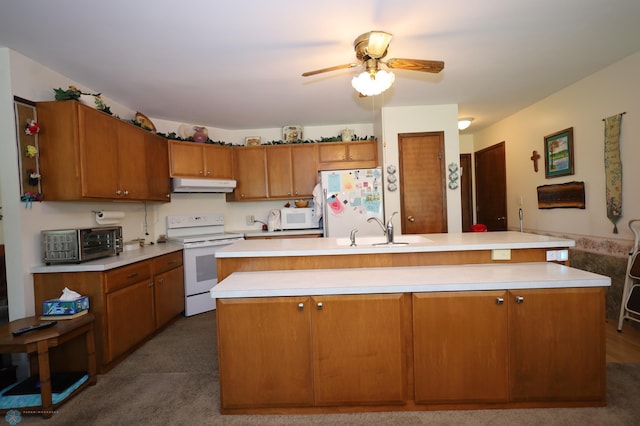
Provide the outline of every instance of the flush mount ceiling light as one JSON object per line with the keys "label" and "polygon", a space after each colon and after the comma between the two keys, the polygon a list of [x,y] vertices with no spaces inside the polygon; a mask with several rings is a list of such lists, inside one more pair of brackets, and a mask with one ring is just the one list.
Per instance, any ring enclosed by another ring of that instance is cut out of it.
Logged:
{"label": "flush mount ceiling light", "polygon": [[473,120],[475,119],[473,118],[460,118],[458,122],[458,129],[460,130],[464,130],[468,128]]}

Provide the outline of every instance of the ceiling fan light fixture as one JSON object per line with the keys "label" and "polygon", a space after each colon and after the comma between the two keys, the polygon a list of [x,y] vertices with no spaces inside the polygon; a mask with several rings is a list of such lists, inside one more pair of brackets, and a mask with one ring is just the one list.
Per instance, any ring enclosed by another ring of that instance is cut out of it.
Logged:
{"label": "ceiling fan light fixture", "polygon": [[369,38],[367,48],[367,53],[370,57],[375,58],[379,58],[383,57],[387,49],[392,37],[393,36],[389,33],[381,31],[373,31],[369,34]]}
{"label": "ceiling fan light fixture", "polygon": [[352,79],[352,86],[360,93],[365,96],[375,96],[389,89],[395,80],[395,76],[392,72],[388,72],[383,70],[378,70],[375,74],[371,74],[365,71]]}
{"label": "ceiling fan light fixture", "polygon": [[468,117],[470,118],[460,118],[458,122],[458,129],[460,130],[464,130],[468,128],[471,124],[474,119],[475,118]]}

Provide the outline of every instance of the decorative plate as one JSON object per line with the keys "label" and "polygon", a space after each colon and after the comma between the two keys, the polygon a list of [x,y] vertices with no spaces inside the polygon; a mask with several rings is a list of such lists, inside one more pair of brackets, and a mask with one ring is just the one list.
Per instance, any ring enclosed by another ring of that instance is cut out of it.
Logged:
{"label": "decorative plate", "polygon": [[149,118],[143,114],[139,112],[136,112],[135,117],[135,122],[139,124],[141,127],[153,132],[156,132],[156,128],[155,126]]}
{"label": "decorative plate", "polygon": [[292,125],[288,126],[283,126],[283,140],[287,143],[297,142],[303,140],[303,127],[299,125]]}

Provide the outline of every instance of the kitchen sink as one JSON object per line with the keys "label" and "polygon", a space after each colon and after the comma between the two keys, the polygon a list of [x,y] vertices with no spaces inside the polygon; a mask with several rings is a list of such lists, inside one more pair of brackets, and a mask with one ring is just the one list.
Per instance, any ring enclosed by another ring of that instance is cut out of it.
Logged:
{"label": "kitchen sink", "polygon": [[[358,247],[374,246],[385,247],[428,243],[433,241],[421,235],[415,234],[407,234],[405,235],[397,235],[395,238],[393,243],[387,243],[387,240],[385,236],[381,236],[371,237],[372,236],[360,237],[356,236],[356,243]],[[349,238],[337,238],[336,241],[339,246],[348,246],[352,243]]]}

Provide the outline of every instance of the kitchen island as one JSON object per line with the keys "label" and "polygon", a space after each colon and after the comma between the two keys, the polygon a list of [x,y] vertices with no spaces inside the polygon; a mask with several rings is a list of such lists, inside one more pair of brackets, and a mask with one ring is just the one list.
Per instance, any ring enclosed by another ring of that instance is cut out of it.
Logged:
{"label": "kitchen island", "polygon": [[[564,257],[558,252],[573,246],[573,241],[518,233],[489,233],[485,234],[426,235],[427,242],[414,237],[409,245],[373,246],[364,238],[360,247],[351,247],[336,239],[239,242],[219,252],[218,264],[239,259],[247,262],[233,264],[254,272],[231,272],[210,291],[217,300],[217,324],[222,413],[303,413],[348,411],[601,406],[605,404],[605,331],[604,292],[611,279],[545,260],[548,250],[551,257]],[[308,269],[304,265],[323,265]]]}
{"label": "kitchen island", "polygon": [[356,237],[356,246],[351,246],[349,238],[311,238],[256,240],[239,241],[216,252],[219,282],[234,272],[241,271],[288,270],[303,269],[323,269],[465,264],[503,263],[512,262],[545,262],[550,256],[556,261],[564,264],[568,263],[567,249],[576,245],[573,240],[519,232],[507,231],[502,232],[429,234],[421,235],[398,235],[394,238],[397,243],[410,242],[405,245],[401,244],[387,245],[378,243],[385,241],[385,237]]}

